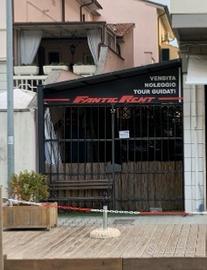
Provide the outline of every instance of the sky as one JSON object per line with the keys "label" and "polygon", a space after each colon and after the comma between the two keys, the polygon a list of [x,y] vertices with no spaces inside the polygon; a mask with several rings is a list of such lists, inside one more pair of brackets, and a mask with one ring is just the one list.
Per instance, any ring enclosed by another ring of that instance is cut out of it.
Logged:
{"label": "sky", "polygon": [[167,5],[169,6],[170,4],[170,0],[155,0],[152,2],[156,2]]}

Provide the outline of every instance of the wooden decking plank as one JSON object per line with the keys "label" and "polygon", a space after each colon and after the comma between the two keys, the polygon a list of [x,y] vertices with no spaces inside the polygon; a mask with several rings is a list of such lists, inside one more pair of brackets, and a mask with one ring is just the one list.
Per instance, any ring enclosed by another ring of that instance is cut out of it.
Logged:
{"label": "wooden decking plank", "polygon": [[117,247],[121,239],[124,235],[126,235],[127,232],[129,228],[127,226],[127,228],[123,226],[124,227],[120,226],[115,228],[118,228],[120,230],[121,234],[122,235],[118,238],[107,239],[109,240],[107,241],[102,243],[102,245],[98,247],[100,249],[97,252],[97,256],[100,257],[110,257],[111,251],[112,250]]}
{"label": "wooden decking plank", "polygon": [[190,231],[188,239],[186,246],[185,255],[185,257],[194,257],[196,253],[196,244],[198,236],[198,225],[191,225],[190,227]]}
{"label": "wooden decking plank", "polygon": [[[23,249],[28,249],[29,244],[34,241],[34,239],[38,238],[43,232],[21,232],[21,234],[18,232],[13,231],[11,232],[12,238],[7,246],[6,244],[4,249],[5,254],[8,254],[8,259],[10,255],[11,257],[15,256],[18,256],[19,253],[21,258],[22,257]],[[31,242],[27,240],[31,239]]]}
{"label": "wooden decking plank", "polygon": [[145,228],[143,225],[139,225],[131,229],[132,231],[130,235],[130,240],[126,247],[125,248],[123,255],[124,258],[128,258],[132,256],[133,251],[134,251],[137,244],[138,243],[139,243],[141,239],[143,234],[144,234]]}
{"label": "wooden decking plank", "polygon": [[[56,229],[55,228],[54,232],[50,231],[45,233],[45,235],[42,235],[44,236],[37,239],[36,237],[35,241],[28,246],[28,249],[25,250],[25,256],[27,256],[30,258],[34,258],[35,256],[35,254],[41,258],[42,258],[43,254],[48,251],[53,244],[54,243],[60,239],[65,233],[65,228],[62,228],[62,230]],[[29,251],[32,250],[32,252]]]}
{"label": "wooden decking plank", "polygon": [[50,258],[54,257],[57,258],[63,254],[63,246],[66,249],[74,247],[74,246],[79,240],[82,234],[88,233],[88,227],[83,225],[83,226],[75,228],[66,228],[66,236],[65,234],[64,239],[62,238],[58,239],[60,240],[56,242],[54,246],[48,247],[48,251],[47,249],[46,252],[43,252],[42,255],[43,258]]}
{"label": "wooden decking plank", "polygon": [[140,238],[140,243],[135,248],[136,256],[141,257],[142,257],[143,254],[147,246],[151,240],[151,239],[157,228],[157,225],[148,225],[146,226],[145,224],[145,229],[141,239]]}
{"label": "wooden decking plank", "polygon": [[182,225],[178,225],[174,226],[174,229],[172,233],[170,239],[169,237],[168,243],[165,250],[164,257],[173,257],[175,253],[176,248],[179,240],[181,229],[182,229]]}
{"label": "wooden decking plank", "polygon": [[[137,254],[140,249],[146,244],[146,238],[149,233],[149,228],[148,228],[146,232],[146,227],[148,226],[144,225],[144,227],[142,224],[143,229],[142,234],[140,234],[139,240],[135,243],[134,247],[131,251],[131,256],[133,257],[137,257]],[[150,227],[151,230],[153,228],[151,227]]]}
{"label": "wooden decking plank", "polygon": [[198,225],[198,236],[196,246],[196,251],[195,256],[198,257],[205,257],[206,255],[206,242],[207,238],[206,231],[207,226],[205,225]]}
{"label": "wooden decking plank", "polygon": [[[114,248],[113,247],[117,245],[120,240],[120,238],[110,238],[112,239],[108,239],[102,240],[104,239],[99,239],[95,241],[95,240],[92,242],[91,243],[87,249],[87,250],[85,253],[85,255],[89,257],[89,258],[93,256],[95,251],[96,256],[99,257],[108,257],[108,251],[109,251]],[[120,231],[122,236],[123,235],[127,232],[126,231],[125,229],[118,228]]]}
{"label": "wooden decking plank", "polygon": [[70,237],[66,243],[65,242],[64,246],[61,246],[60,253],[60,257],[62,253],[62,256],[69,258],[78,258],[79,254],[78,256],[79,251],[83,252],[83,254],[80,253],[80,257],[84,256],[84,246],[86,246],[86,251],[89,244],[91,239],[90,239],[89,235],[91,230],[95,229],[95,225],[92,226],[86,226],[78,235],[78,237]]}
{"label": "wooden decking plank", "polygon": [[[45,232],[42,236],[37,238],[32,242],[27,245],[27,249],[26,247],[22,252],[24,257],[30,258],[34,258],[38,257],[42,258],[46,252],[47,254],[51,246],[52,245],[61,239],[61,237],[65,235],[65,234],[68,229],[63,227],[60,228],[56,228],[48,232]],[[70,230],[70,232],[71,234],[73,230]],[[76,230],[75,228],[74,232]]]}
{"label": "wooden decking plank", "polygon": [[186,225],[182,225],[182,228],[179,239],[175,252],[174,256],[177,257],[184,257],[185,253],[185,251],[189,235],[190,231],[190,225],[188,224]]}
{"label": "wooden decking plank", "polygon": [[18,232],[14,231],[8,232],[4,232],[4,253],[11,259],[23,259],[70,258],[114,258],[121,257],[125,258],[170,257],[206,257],[206,241],[207,225],[170,225],[164,224],[160,225],[150,224],[141,224],[130,226],[120,225],[114,226],[121,230],[121,236],[118,238],[103,240],[89,238],[89,233],[98,226],[86,224],[81,226],[81,222],[77,227],[73,226],[69,227],[61,227],[55,228],[50,231],[24,231]]}
{"label": "wooden decking plank", "polygon": [[109,250],[108,255],[108,256],[113,258],[116,257],[122,257],[124,252],[125,246],[126,246],[130,236],[131,230],[129,227],[125,232],[126,233],[122,234],[119,240],[116,244],[111,247],[111,250]]}
{"label": "wooden decking plank", "polygon": [[14,248],[12,248],[10,252],[10,256],[19,259],[17,258],[25,257],[25,256],[29,258],[37,257],[40,251],[41,253],[46,247],[46,246],[51,244],[51,242],[55,240],[58,236],[59,232],[63,231],[60,229],[62,228],[57,228],[48,232],[44,231],[44,233],[39,237],[37,231],[36,233],[36,237],[30,242],[22,248],[21,248],[19,244],[18,245],[18,249]]}
{"label": "wooden decking plank", "polygon": [[158,247],[159,245],[159,247],[158,251],[154,254],[154,257],[163,257],[166,248],[169,240],[173,231],[175,225],[167,225],[163,233],[163,236],[162,234]]}
{"label": "wooden decking plank", "polygon": [[154,253],[155,255],[159,249],[159,241],[164,231],[166,226],[164,225],[159,225],[156,230],[153,236],[152,237],[152,238],[145,250],[142,256],[143,257],[153,257]]}

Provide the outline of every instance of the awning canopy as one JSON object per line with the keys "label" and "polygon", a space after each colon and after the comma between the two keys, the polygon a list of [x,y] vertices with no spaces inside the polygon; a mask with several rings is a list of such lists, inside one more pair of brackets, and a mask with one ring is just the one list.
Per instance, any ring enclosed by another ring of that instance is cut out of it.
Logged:
{"label": "awning canopy", "polygon": [[122,70],[104,74],[86,77],[68,81],[45,85],[41,88],[39,88],[38,94],[40,105],[44,100],[45,104],[58,104],[64,106],[89,104],[97,106],[97,104],[145,104],[182,103],[181,62],[178,60],[173,60],[166,63],[162,63]]}
{"label": "awning canopy", "polygon": [[65,23],[59,22],[44,22],[38,23],[40,22],[22,23],[14,23],[14,30],[23,31],[41,31],[42,33],[42,37],[45,38],[78,38],[87,37],[87,31],[90,30],[101,29],[105,27],[106,23],[107,22],[100,21],[98,22],[63,22]]}
{"label": "awning canopy", "polygon": [[202,85],[207,85],[207,57],[203,55],[194,55],[189,57],[187,71],[187,78],[185,83],[187,84]]}

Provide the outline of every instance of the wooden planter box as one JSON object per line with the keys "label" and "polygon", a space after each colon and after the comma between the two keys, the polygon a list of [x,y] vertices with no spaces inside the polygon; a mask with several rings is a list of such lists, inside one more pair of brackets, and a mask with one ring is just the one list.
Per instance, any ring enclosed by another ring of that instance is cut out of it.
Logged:
{"label": "wooden planter box", "polygon": [[4,229],[34,229],[36,228],[49,229],[53,227],[57,226],[57,220],[58,214],[57,203],[49,203],[48,206],[10,206],[3,207],[3,225]]}

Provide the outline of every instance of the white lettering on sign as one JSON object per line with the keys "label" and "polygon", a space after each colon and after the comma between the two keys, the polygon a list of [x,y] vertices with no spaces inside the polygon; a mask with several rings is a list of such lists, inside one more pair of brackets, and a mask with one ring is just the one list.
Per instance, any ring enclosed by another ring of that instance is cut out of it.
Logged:
{"label": "white lettering on sign", "polygon": [[176,81],[176,77],[174,76],[150,76],[150,80],[153,81]]}
{"label": "white lettering on sign", "polygon": [[141,88],[133,89],[133,91],[134,95],[141,96],[152,96],[150,95],[157,96],[176,96],[178,87],[178,80],[176,76],[171,75],[167,76],[162,75],[160,76],[149,76],[148,79],[147,77],[143,83],[143,88]]}
{"label": "white lettering on sign", "polygon": [[165,88],[163,87],[167,88],[172,87],[176,87],[177,84],[174,82],[169,82],[171,83],[167,82],[161,82],[157,83],[145,83],[145,87],[152,88],[152,87],[155,88],[162,88],[160,87]]}

